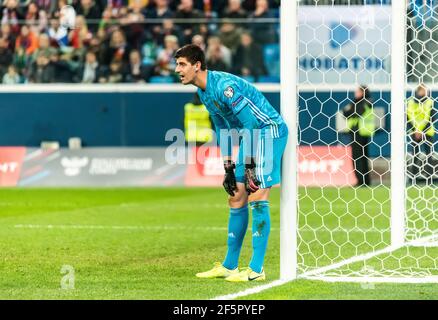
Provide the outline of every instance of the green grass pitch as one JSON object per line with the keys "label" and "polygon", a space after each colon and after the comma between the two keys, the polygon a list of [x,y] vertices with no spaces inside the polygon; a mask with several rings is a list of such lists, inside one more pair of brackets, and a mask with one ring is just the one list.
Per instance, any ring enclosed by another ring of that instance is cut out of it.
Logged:
{"label": "green grass pitch", "polygon": [[[211,267],[213,262],[222,260],[226,250],[226,230],[228,215],[225,192],[219,188],[155,188],[144,189],[0,189],[0,299],[207,299],[240,291],[261,283],[228,283],[219,279],[209,280],[197,279],[194,275]],[[299,280],[244,298],[252,299],[438,299],[438,285],[428,284],[375,284],[373,288],[353,283],[328,283],[319,281]],[[272,189],[272,229],[265,267],[268,281],[278,279],[279,273],[279,189]],[[361,212],[361,204],[344,200],[351,196],[351,189],[345,189],[345,195],[333,190],[326,193],[325,198],[339,201],[338,205],[331,208],[330,214],[342,216],[343,206],[350,205],[349,210]],[[315,190],[301,199],[302,213],[307,215],[306,223],[313,227],[319,223],[329,223],[333,220],[322,221],[311,213],[319,209],[312,206],[312,200],[321,196]],[[73,266],[75,273],[74,289],[61,289],[61,269],[63,265]],[[368,200],[372,196],[381,200],[366,205],[375,206],[387,206],[387,195],[381,190],[365,190],[358,196]],[[240,261],[241,266],[247,266],[251,253],[251,238],[248,232]],[[373,217],[374,224],[383,228],[387,227],[385,220]],[[359,215],[355,223],[361,225],[361,221]],[[327,207],[321,202],[321,210]]]}

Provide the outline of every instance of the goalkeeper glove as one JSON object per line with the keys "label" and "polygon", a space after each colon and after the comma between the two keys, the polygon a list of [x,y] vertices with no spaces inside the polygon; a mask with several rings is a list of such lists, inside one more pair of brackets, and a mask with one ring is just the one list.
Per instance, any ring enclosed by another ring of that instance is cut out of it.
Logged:
{"label": "goalkeeper glove", "polygon": [[228,160],[224,162],[224,164],[225,174],[223,182],[223,186],[226,191],[230,196],[235,196],[234,191],[237,191],[237,188],[235,175],[234,171],[235,167],[234,161]]}
{"label": "goalkeeper glove", "polygon": [[255,171],[256,166],[255,162],[253,158],[251,158],[250,161],[246,161],[245,168],[245,187],[248,194],[249,195],[259,190],[260,181],[257,179]]}

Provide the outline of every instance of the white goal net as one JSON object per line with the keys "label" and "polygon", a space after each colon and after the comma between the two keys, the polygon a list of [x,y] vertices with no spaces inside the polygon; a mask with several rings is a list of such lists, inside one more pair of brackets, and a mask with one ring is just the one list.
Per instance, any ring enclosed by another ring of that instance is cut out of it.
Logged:
{"label": "white goal net", "polygon": [[[400,282],[438,282],[438,158],[435,149],[435,116],[438,75],[438,7],[434,7],[435,1],[411,1],[396,8],[388,1],[377,1],[332,1],[299,1],[296,8],[297,42],[296,49],[297,125],[296,158],[297,188],[292,190],[297,193],[296,234],[296,277],[331,281]],[[394,53],[396,48],[401,49],[398,60]]]}

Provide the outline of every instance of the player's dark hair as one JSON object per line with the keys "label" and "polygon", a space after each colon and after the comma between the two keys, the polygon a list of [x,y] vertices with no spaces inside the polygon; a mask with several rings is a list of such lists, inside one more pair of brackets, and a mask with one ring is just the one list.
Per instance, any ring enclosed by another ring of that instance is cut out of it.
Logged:
{"label": "player's dark hair", "polygon": [[175,54],[175,59],[182,58],[186,58],[192,65],[198,62],[198,60],[201,64],[201,70],[206,70],[206,66],[205,57],[204,51],[198,46],[193,44],[189,44],[184,46],[177,50]]}

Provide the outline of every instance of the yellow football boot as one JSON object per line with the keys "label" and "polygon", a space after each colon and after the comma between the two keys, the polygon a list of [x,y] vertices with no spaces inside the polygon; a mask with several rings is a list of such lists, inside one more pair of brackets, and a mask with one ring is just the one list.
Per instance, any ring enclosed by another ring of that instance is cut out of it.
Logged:
{"label": "yellow football boot", "polygon": [[226,268],[219,262],[215,262],[214,266],[211,270],[204,272],[198,273],[197,272],[196,277],[201,278],[225,278],[239,273],[239,272],[238,268],[234,269],[235,270],[230,270]]}
{"label": "yellow football boot", "polygon": [[261,273],[254,272],[251,268],[246,268],[241,271],[241,272],[229,276],[225,279],[226,281],[235,282],[257,281],[262,281],[266,280],[266,276],[264,271],[263,269]]}

